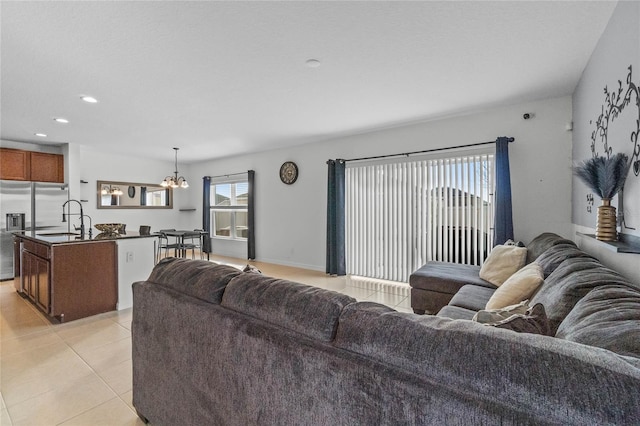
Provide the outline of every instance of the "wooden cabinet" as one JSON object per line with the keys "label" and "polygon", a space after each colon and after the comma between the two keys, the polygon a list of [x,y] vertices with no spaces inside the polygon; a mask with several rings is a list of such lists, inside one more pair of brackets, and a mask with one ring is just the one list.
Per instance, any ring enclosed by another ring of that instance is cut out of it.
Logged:
{"label": "wooden cabinet", "polygon": [[31,176],[31,181],[42,182],[64,182],[64,157],[61,155],[36,152],[30,152]]}
{"label": "wooden cabinet", "polygon": [[117,249],[115,241],[103,241],[99,242],[79,243],[52,245],[52,251],[51,268],[52,272],[51,283],[51,292],[53,299],[50,314],[62,322],[72,320],[115,310],[118,300]]}
{"label": "wooden cabinet", "polygon": [[6,148],[0,148],[0,179],[45,182],[49,182],[64,183],[64,155],[28,151]]}
{"label": "wooden cabinet", "polygon": [[27,297],[46,313],[50,312],[50,270],[49,251],[47,246],[43,244],[38,244],[31,241],[23,243],[21,269],[21,274],[23,286],[23,290]]}
{"label": "wooden cabinet", "polygon": [[31,158],[30,156],[30,152],[21,150],[5,148],[0,148],[0,179],[28,181],[30,180],[30,172],[31,168],[30,163]]}
{"label": "wooden cabinet", "polygon": [[22,242],[20,272],[24,294],[38,307],[51,317],[61,322],[69,321],[115,310],[118,299],[117,248],[115,241],[79,242],[56,244],[42,243],[35,239],[17,235],[16,240]]}
{"label": "wooden cabinet", "polygon": [[21,256],[20,239],[14,237],[14,286],[17,292],[21,292],[20,282],[21,272]]}
{"label": "wooden cabinet", "polygon": [[21,268],[22,286],[22,290],[26,296],[30,297],[33,301],[35,298],[35,294],[32,290],[31,283],[32,278],[31,271],[31,261],[34,256],[27,252],[23,252],[21,258],[22,256]]}
{"label": "wooden cabinet", "polygon": [[33,268],[36,275],[36,293],[35,302],[44,312],[49,313],[50,311],[50,261],[39,258],[35,258],[35,265]]}

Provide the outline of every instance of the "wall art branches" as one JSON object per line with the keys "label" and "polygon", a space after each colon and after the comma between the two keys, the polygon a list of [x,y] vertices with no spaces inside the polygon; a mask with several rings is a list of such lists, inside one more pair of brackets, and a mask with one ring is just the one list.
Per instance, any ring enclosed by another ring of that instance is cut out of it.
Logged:
{"label": "wall art branches", "polygon": [[[628,66],[628,74],[624,86],[621,80],[618,80],[618,86],[616,90],[609,91],[606,85],[604,89],[605,101],[601,108],[601,113],[595,122],[596,126],[591,135],[591,150],[593,158],[600,155],[597,149],[597,144],[602,143],[604,155],[608,158],[612,155],[612,149],[608,142],[608,138],[609,124],[614,122],[617,117],[630,105],[635,105],[637,117],[635,122],[636,126],[630,133],[630,141],[633,147],[630,156],[631,167],[636,177],[640,175],[640,143],[638,139],[640,132],[640,95],[638,86],[633,82],[632,75],[632,66]],[[593,124],[591,120],[589,124]]]}

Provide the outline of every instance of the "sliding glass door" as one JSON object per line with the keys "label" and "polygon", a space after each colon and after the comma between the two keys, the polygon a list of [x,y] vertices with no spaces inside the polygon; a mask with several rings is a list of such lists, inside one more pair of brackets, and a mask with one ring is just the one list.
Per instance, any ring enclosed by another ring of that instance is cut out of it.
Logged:
{"label": "sliding glass door", "polygon": [[370,163],[348,163],[346,170],[346,239],[347,273],[375,278],[407,282],[411,272],[423,265],[427,261],[432,260],[481,265],[491,249],[493,227],[494,155],[485,151],[471,154],[442,158],[430,157],[419,160]]}

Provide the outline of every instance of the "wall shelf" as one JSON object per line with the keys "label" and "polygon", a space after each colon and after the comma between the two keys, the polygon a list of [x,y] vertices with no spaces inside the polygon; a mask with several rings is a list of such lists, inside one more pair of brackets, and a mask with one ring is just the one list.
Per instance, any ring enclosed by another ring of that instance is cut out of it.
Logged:
{"label": "wall shelf", "polygon": [[640,237],[631,236],[626,234],[620,234],[620,241],[605,241],[597,240],[594,234],[586,234],[578,232],[577,234],[584,237],[592,239],[603,245],[611,250],[615,252],[620,253],[640,254]]}

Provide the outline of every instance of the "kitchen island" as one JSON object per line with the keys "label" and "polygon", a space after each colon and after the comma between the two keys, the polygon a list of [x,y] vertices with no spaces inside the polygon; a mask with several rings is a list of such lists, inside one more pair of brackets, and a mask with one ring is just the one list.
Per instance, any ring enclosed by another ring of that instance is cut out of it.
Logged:
{"label": "kitchen island", "polygon": [[99,234],[92,237],[67,232],[34,233],[22,232],[15,234],[14,246],[16,277],[14,281],[17,291],[30,300],[54,322],[66,322],[118,309],[130,308],[132,299],[131,286],[134,281],[146,279],[153,268],[155,235],[141,235],[135,231],[124,234]]}

